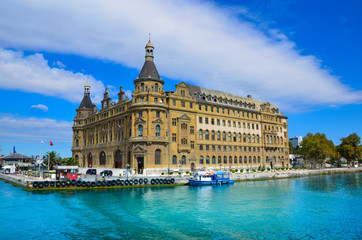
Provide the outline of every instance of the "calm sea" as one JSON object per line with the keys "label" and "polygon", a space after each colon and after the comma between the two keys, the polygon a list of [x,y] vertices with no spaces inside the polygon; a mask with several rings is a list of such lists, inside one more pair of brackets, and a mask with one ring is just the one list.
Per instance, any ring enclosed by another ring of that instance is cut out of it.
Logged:
{"label": "calm sea", "polygon": [[78,191],[38,193],[29,192],[0,180],[0,239],[362,239],[362,173],[354,174],[315,176],[304,178],[235,183],[235,186],[173,187],[142,188],[90,191],[86,190]]}

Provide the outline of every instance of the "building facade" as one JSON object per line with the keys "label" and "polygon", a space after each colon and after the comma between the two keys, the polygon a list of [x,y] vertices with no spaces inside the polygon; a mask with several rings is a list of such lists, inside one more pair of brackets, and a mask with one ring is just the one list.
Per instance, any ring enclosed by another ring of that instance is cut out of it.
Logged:
{"label": "building facade", "polygon": [[135,88],[130,101],[126,96],[121,86],[117,101],[112,101],[106,89],[99,111],[92,102],[90,96],[90,87],[87,82],[84,88],[84,97],[77,110],[77,114],[74,119],[72,152],[80,167],[119,168],[126,168],[127,164],[139,173],[156,173],[170,171],[181,168],[191,170],[198,168],[212,169],[229,168],[256,168],[263,165],[267,167],[282,166],[288,166],[289,162],[287,117],[282,114],[274,104],[253,99],[251,96],[243,97],[215,90],[207,89],[182,82],[177,84],[174,92],[163,90],[164,81],[159,75],[154,62],[154,47],[150,41],[146,45],[145,63],[139,75],[134,81]]}

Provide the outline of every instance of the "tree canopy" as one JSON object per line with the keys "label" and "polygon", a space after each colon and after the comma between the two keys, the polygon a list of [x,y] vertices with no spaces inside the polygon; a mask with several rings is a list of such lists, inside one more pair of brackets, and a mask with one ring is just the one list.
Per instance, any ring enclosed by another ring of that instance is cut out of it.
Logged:
{"label": "tree canopy", "polygon": [[318,163],[322,166],[325,161],[326,161],[327,157],[334,158],[336,157],[336,149],[334,144],[333,141],[327,139],[327,138],[325,134],[317,133],[313,135],[312,133],[308,133],[303,139],[300,150],[304,157],[312,162]]}
{"label": "tree canopy", "polygon": [[351,134],[347,137],[341,139],[341,144],[337,147],[337,151],[339,152],[341,156],[347,159],[348,164],[350,164],[351,161],[354,161],[360,159],[362,155],[362,151],[360,146],[361,140],[359,136],[355,133],[354,133],[352,134]]}

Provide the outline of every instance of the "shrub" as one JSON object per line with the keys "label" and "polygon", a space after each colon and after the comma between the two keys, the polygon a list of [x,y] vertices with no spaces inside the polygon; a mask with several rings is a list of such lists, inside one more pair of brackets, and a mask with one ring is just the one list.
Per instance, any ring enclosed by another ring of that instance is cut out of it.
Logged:
{"label": "shrub", "polygon": [[178,172],[179,175],[181,175],[181,172]]}
{"label": "shrub", "polygon": [[256,172],[256,169],[252,169],[253,172]]}
{"label": "shrub", "polygon": [[270,168],[268,166],[267,170],[270,171]]}
{"label": "shrub", "polygon": [[169,175],[173,175],[173,174],[172,170],[170,173],[169,171]]}
{"label": "shrub", "polygon": [[244,169],[240,169],[240,172],[243,173]]}
{"label": "shrub", "polygon": [[161,175],[163,176],[164,174],[162,171]]}
{"label": "shrub", "polygon": [[283,171],[286,169],[283,167],[280,169]]}
{"label": "shrub", "polygon": [[186,174],[189,174],[189,171],[186,171]]}

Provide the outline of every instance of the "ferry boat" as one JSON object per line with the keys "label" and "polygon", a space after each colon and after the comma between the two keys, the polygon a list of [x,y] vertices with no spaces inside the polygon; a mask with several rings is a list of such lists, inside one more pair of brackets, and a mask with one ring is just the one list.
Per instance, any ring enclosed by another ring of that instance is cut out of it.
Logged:
{"label": "ferry boat", "polygon": [[234,180],[231,180],[230,178],[230,174],[225,172],[218,172],[214,173],[210,172],[196,172],[193,177],[194,178],[188,178],[187,181],[188,179],[190,185],[205,185],[230,184],[234,184]]}

